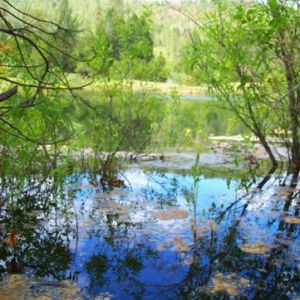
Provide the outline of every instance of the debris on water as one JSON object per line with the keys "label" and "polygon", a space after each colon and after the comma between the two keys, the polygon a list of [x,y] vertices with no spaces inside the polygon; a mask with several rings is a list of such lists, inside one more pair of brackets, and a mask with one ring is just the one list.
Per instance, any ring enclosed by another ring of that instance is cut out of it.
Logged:
{"label": "debris on water", "polygon": [[27,299],[29,295],[28,286],[28,281],[25,277],[25,276],[17,274],[12,274],[14,275],[10,275],[8,279],[4,284],[2,283],[0,287],[0,299],[3,300],[12,300]]}
{"label": "debris on water", "polygon": [[75,299],[80,299],[75,297],[78,296],[80,291],[80,289],[75,286],[72,282],[68,280],[65,280],[61,282],[63,286],[63,287],[60,288],[62,296],[62,299],[68,300]]}
{"label": "debris on water", "polygon": [[104,184],[105,184],[111,187],[123,187],[125,186],[125,182],[126,181],[115,178],[103,178],[102,180]]}
{"label": "debris on water", "polygon": [[0,300],[14,300],[27,299],[32,300],[51,300],[55,299],[74,300],[78,300],[82,299],[80,295],[80,289],[74,285],[71,281],[67,280],[63,281],[47,281],[36,278],[26,277],[28,276],[17,274],[13,274],[8,276],[1,282],[0,289]]}
{"label": "debris on water", "polygon": [[241,277],[240,279],[236,274],[230,274],[226,275],[221,273],[222,272],[216,272],[215,277],[212,279],[213,283],[213,292],[217,293],[218,292],[224,292],[230,295],[234,296],[238,296],[240,293],[240,289],[249,286],[250,282],[249,280]]}
{"label": "debris on water", "polygon": [[167,210],[156,211],[152,211],[151,214],[154,218],[165,221],[165,220],[178,219],[184,219],[188,217],[188,212],[184,210],[176,208],[171,208]]}
{"label": "debris on water", "polygon": [[168,242],[165,242],[157,246],[157,250],[160,252],[166,250],[164,249],[168,248],[169,244]]}
{"label": "debris on water", "polygon": [[180,253],[183,252],[188,252],[190,248],[189,244],[183,240],[183,237],[176,237],[173,239],[171,239],[158,245],[157,250],[161,252],[162,251],[163,251],[170,246],[173,246],[173,250]]}
{"label": "debris on water", "polygon": [[292,194],[295,190],[294,188],[286,186],[278,186],[277,189],[276,195],[280,197],[285,197],[291,195],[291,192]]}
{"label": "debris on water", "polygon": [[9,233],[6,241],[7,245],[11,248],[14,248],[16,245],[18,237],[19,239],[19,234],[15,233],[17,232],[11,231],[13,232]]}
{"label": "debris on water", "polygon": [[173,239],[172,242],[175,246],[174,248],[175,252],[188,252],[190,247],[189,246],[183,239],[182,237],[177,237]]}
{"label": "debris on water", "polygon": [[286,223],[291,224],[300,224],[300,219],[299,217],[289,216],[287,217],[286,217],[282,220]]}
{"label": "debris on water", "polygon": [[261,242],[257,242],[259,243],[249,244],[245,244],[240,246],[240,249],[244,252],[252,254],[263,254],[267,252],[273,248],[274,248],[274,245]]}

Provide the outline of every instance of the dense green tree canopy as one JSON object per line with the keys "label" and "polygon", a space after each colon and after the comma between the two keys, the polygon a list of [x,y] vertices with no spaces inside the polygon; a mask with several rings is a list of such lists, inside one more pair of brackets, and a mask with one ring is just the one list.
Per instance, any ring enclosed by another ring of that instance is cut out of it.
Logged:
{"label": "dense green tree canopy", "polygon": [[225,102],[229,109],[234,111],[239,119],[260,139],[274,164],[277,164],[267,140],[267,136],[276,136],[284,141],[291,155],[290,160],[291,168],[298,173],[300,166],[300,150],[299,146],[300,130],[299,124],[300,110],[299,72],[300,68],[299,59],[299,31],[300,13],[293,1],[285,2],[273,0],[266,3],[244,3],[233,7],[221,4],[218,7],[218,11],[210,15],[203,26],[199,28],[194,41],[188,49],[187,60],[192,69],[201,82],[207,83],[215,95]]}

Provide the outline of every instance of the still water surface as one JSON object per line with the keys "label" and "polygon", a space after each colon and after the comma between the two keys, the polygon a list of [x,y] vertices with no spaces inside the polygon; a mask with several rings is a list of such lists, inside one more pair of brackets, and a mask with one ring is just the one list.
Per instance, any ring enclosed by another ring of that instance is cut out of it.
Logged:
{"label": "still water surface", "polygon": [[51,296],[51,291],[42,287],[44,282],[61,282],[66,279],[77,287],[76,294],[69,298],[100,299],[215,299],[295,299],[299,296],[300,275],[299,209],[300,201],[295,191],[285,187],[279,187],[274,179],[261,191],[250,190],[247,194],[240,186],[240,179],[234,176],[234,170],[215,169],[209,175],[191,173],[189,162],[177,160],[156,163],[147,162],[129,165],[122,178],[127,182],[126,187],[104,192],[101,188],[91,184],[89,174],[84,173],[65,176],[59,189],[53,190],[53,181],[49,178],[38,185],[15,195],[15,200],[8,205],[2,205],[1,220],[0,270],[4,287],[10,273],[26,274],[29,278],[37,278],[45,280],[34,287],[33,293]]}

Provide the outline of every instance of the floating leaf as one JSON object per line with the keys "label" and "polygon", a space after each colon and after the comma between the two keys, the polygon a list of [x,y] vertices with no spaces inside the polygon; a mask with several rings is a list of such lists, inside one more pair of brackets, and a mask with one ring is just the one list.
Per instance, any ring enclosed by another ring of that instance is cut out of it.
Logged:
{"label": "floating leaf", "polygon": [[160,251],[160,252],[165,250],[169,245],[169,243],[167,242],[165,242],[157,246],[157,250]]}
{"label": "floating leaf", "polygon": [[28,289],[28,281],[26,277],[22,275],[16,274],[12,274],[14,275],[10,275],[6,284],[0,287],[0,299],[3,300],[13,300],[28,299],[29,292]]}
{"label": "floating leaf", "polygon": [[171,208],[171,209],[159,211],[155,211],[151,212],[152,216],[160,220],[164,220],[179,219],[184,219],[188,217],[188,212],[184,210],[176,208]]}
{"label": "floating leaf", "polygon": [[285,197],[291,195],[291,192],[292,194],[295,190],[294,188],[290,187],[286,187],[282,186],[284,187],[278,187],[278,191],[277,194],[278,196]]}
{"label": "floating leaf", "polygon": [[282,220],[286,223],[291,224],[300,224],[300,218],[298,217],[288,216],[290,217],[286,217]]}
{"label": "floating leaf", "polygon": [[213,291],[216,292],[224,292],[234,296],[238,296],[239,294],[239,289],[248,286],[251,282],[247,279],[243,278],[239,278],[234,274],[225,275],[219,272],[216,272],[215,277],[212,279],[213,283]]}
{"label": "floating leaf", "polygon": [[275,246],[270,244],[260,242],[259,243],[249,244],[247,244],[240,246],[240,249],[244,252],[250,253],[253,254],[263,254],[267,252]]}
{"label": "floating leaf", "polygon": [[189,250],[189,246],[186,242],[185,243],[181,237],[177,237],[173,240],[172,241],[175,245],[174,251],[175,250],[177,252],[188,252]]}
{"label": "floating leaf", "polygon": [[17,240],[19,236],[20,235],[14,232],[10,232],[8,236],[6,242],[9,247],[14,248],[16,246]]}
{"label": "floating leaf", "polygon": [[80,289],[74,286],[71,281],[67,280],[63,280],[65,281],[61,281],[64,287],[60,289],[62,293],[63,297],[63,299],[68,300],[74,299],[75,296],[79,294],[80,290]]}

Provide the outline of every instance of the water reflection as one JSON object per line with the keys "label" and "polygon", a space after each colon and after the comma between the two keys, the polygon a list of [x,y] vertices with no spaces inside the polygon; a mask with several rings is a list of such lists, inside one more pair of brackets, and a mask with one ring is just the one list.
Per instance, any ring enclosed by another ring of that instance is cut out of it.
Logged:
{"label": "water reflection", "polygon": [[[151,168],[145,164],[129,166],[125,174],[131,184],[131,188],[118,188],[104,192],[100,186],[91,183],[89,174],[77,174],[43,178],[35,176],[25,178],[2,179],[1,192],[0,272],[3,286],[0,290],[0,295],[6,292],[8,274],[25,274],[30,282],[26,284],[46,296],[53,297],[53,289],[40,289],[42,285],[62,287],[66,279],[80,287],[80,297],[91,298],[102,295],[116,299],[227,299],[231,297],[239,299],[292,299],[299,295],[299,265],[300,261],[299,244],[299,191],[295,188],[272,185],[259,189],[241,190],[241,177],[218,175],[216,169],[211,176],[197,162],[189,173],[174,169]],[[77,297],[78,290],[73,288],[68,296],[55,296],[64,299]]]}

